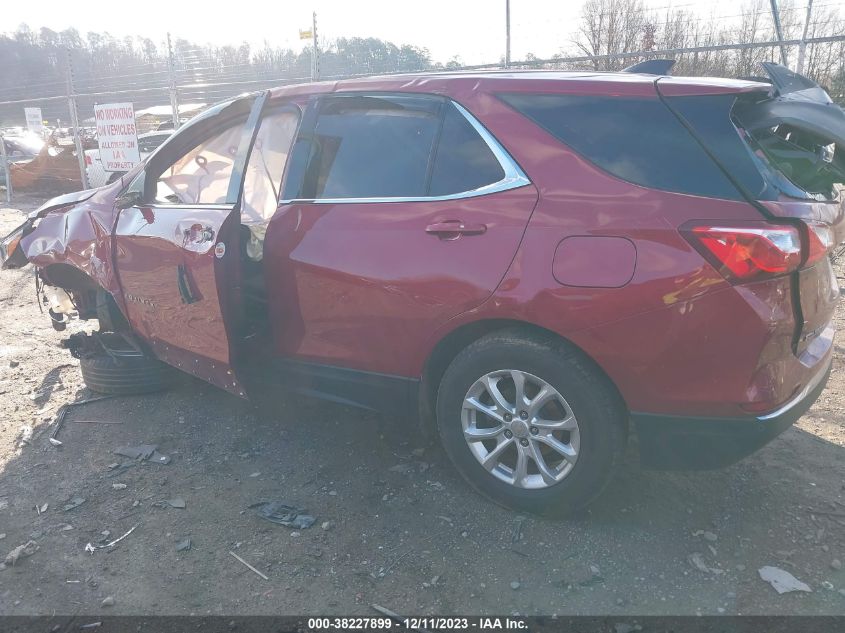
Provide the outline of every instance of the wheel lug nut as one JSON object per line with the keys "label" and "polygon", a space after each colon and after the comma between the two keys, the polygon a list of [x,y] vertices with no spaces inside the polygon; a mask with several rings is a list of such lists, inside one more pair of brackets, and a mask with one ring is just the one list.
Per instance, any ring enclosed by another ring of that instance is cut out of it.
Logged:
{"label": "wheel lug nut", "polygon": [[504,420],[507,422],[511,422],[512,420],[513,419],[511,414],[507,413],[504,416]]}
{"label": "wheel lug nut", "polygon": [[526,447],[529,445],[529,441],[526,439],[524,438],[520,440],[520,444],[524,447]]}
{"label": "wheel lug nut", "polygon": [[536,427],[531,427],[530,429],[530,433],[533,435],[537,435],[539,433],[539,429]]}
{"label": "wheel lug nut", "polygon": [[521,411],[520,413],[520,417],[522,420],[526,420],[528,417],[528,413],[525,411]]}
{"label": "wheel lug nut", "polygon": [[513,437],[513,433],[509,430],[505,430],[504,434],[506,438],[510,439],[511,438]]}

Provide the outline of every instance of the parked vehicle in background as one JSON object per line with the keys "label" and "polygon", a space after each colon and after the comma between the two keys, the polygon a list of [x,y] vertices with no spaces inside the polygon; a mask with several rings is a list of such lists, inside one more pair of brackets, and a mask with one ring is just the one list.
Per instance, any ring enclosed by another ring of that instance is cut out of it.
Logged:
{"label": "parked vehicle in background", "polygon": [[642,461],[654,467],[706,468],[733,463],[773,439],[807,410],[825,387],[833,353],[833,311],[839,294],[829,255],[845,235],[845,115],[818,85],[775,64],[765,64],[771,83],[635,73],[538,72],[408,75],[289,86],[219,104],[189,122],[118,184],[53,199],[1,243],[6,268],[33,263],[53,323],[61,327],[70,312],[99,321],[101,335],[69,338],[89,388],[110,394],[159,389],[170,382],[170,365],[244,398],[285,388],[341,403],[382,411],[399,420],[417,419],[438,434],[453,464],[473,487],[499,503],[525,512],[560,513],[582,508],[604,488],[622,456],[630,427],[638,433]]}
{"label": "parked vehicle in background", "polygon": [[[4,135],[3,138],[7,160],[12,164],[25,164],[32,160],[40,153],[44,146],[44,141],[35,134],[24,133],[19,135]],[[0,185],[6,185],[6,176],[5,171],[0,164]]]}
{"label": "parked vehicle in background", "polygon": [[[99,149],[89,149],[84,151],[88,184],[91,189],[113,182],[123,176],[125,172],[106,172],[103,167]],[[156,131],[138,135],[138,142],[141,159],[143,160],[159,147],[173,132],[172,130],[162,132]]]}

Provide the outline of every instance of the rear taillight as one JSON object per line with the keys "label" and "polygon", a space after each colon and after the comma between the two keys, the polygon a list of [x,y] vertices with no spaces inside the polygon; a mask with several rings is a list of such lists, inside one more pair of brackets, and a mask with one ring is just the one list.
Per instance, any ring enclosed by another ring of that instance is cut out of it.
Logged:
{"label": "rear taillight", "polygon": [[88,165],[92,165],[92,160],[90,156],[91,155],[85,155],[85,164]]}
{"label": "rear taillight", "polygon": [[746,281],[790,273],[802,266],[809,266],[825,257],[834,246],[834,235],[831,226],[820,222],[808,221],[805,242],[802,246],[801,231],[797,225],[776,225],[762,222],[746,223],[734,225],[723,223],[693,223],[682,228],[681,232],[727,279],[735,281]]}
{"label": "rear taillight", "polygon": [[687,237],[726,277],[741,281],[745,281],[765,276],[774,276],[792,272],[801,264],[802,256],[800,235],[798,229],[792,226],[778,226],[761,223],[757,225],[732,226],[720,224],[696,225],[684,231]]}
{"label": "rear taillight", "polygon": [[811,265],[816,262],[827,256],[835,244],[835,240],[833,230],[829,225],[819,222],[807,222],[808,230],[808,254],[806,264]]}

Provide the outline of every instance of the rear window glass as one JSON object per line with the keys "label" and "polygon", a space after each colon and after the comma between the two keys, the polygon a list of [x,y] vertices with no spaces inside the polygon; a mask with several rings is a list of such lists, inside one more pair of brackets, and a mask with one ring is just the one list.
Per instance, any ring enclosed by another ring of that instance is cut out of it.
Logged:
{"label": "rear window glass", "polygon": [[451,103],[446,109],[439,141],[433,166],[429,195],[440,196],[471,191],[498,182],[504,178],[504,171],[493,152],[471,124]]}
{"label": "rear window glass", "polygon": [[509,94],[499,96],[509,105],[545,129],[562,142],[601,168],[626,181],[652,188],[702,196],[730,199],[741,199],[740,193],[668,108],[656,98],[639,98],[569,95]]}

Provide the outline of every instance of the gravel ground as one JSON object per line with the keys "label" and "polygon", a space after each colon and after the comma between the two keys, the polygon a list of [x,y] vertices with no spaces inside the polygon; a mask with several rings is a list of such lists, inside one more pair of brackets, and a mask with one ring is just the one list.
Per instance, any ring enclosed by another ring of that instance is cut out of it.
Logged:
{"label": "gravel ground", "polygon": [[[0,557],[31,539],[38,551],[0,572],[0,614],[374,614],[369,604],[377,603],[404,614],[845,614],[845,533],[845,386],[840,345],[829,389],[798,424],[758,454],[731,468],[712,472],[664,473],[641,470],[633,445],[620,475],[584,518],[551,521],[517,515],[478,498],[453,471],[440,449],[415,450],[403,436],[400,422],[333,405],[292,398],[274,412],[260,412],[248,403],[192,379],[164,394],[118,398],[74,408],[68,413],[58,448],[48,441],[59,405],[92,395],[83,388],[77,364],[58,344],[82,323],[57,334],[35,304],[32,269],[0,273]],[[296,530],[260,520],[247,506],[265,500],[281,500],[307,509],[318,519],[312,528]],[[780,595],[757,574],[767,564],[788,571],[813,590]],[[152,443],[173,460],[167,465],[131,460],[113,453],[118,447]],[[0,211],[0,235],[10,231],[38,201],[26,199]],[[87,553],[86,544],[104,545],[134,529],[117,544]],[[232,551],[266,576],[266,581],[230,555]],[[78,508],[62,509],[74,496],[86,499]],[[184,499],[185,508],[173,508],[163,501]],[[176,550],[188,538],[190,550]],[[841,329],[844,307],[836,315]]]}

